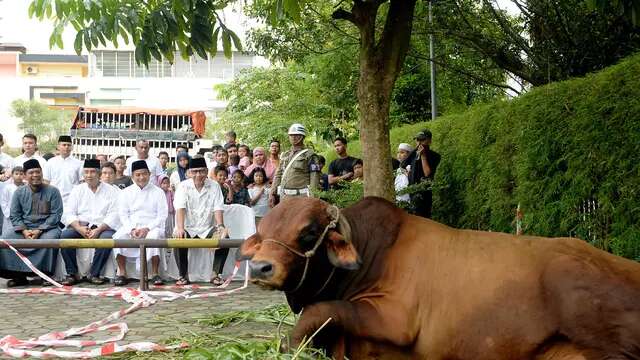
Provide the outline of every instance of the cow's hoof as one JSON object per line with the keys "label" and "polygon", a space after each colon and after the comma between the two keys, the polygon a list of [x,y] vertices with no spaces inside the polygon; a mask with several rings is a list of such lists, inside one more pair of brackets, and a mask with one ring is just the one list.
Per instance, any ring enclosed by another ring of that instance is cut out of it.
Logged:
{"label": "cow's hoof", "polygon": [[283,337],[281,340],[279,349],[280,353],[284,354],[293,353],[297,350],[301,343],[300,341],[291,340],[289,337]]}

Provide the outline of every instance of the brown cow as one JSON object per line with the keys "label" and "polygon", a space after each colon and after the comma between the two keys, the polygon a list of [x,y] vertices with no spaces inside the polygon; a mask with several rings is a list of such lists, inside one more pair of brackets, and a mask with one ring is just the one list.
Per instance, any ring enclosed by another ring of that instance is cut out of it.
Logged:
{"label": "brown cow", "polygon": [[[323,347],[336,358],[347,356],[351,359],[383,358],[458,359],[640,359],[640,264],[601,251],[580,240],[568,238],[545,238],[453,229],[439,223],[410,215],[381,198],[367,198],[338,213],[337,209],[319,200],[310,198],[293,198],[275,207],[259,224],[258,231],[242,245],[241,256],[251,259],[250,266],[253,281],[266,287],[285,291],[290,306],[296,313],[305,308],[290,336],[293,347],[310,336],[330,317],[330,322],[314,339],[315,345]],[[338,218],[336,228],[330,221]]]}

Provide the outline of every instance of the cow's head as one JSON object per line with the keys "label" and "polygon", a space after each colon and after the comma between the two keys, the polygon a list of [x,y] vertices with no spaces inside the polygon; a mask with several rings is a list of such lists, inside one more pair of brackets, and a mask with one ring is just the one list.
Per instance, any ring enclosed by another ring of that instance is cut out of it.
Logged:
{"label": "cow's head", "polygon": [[[350,239],[350,227],[346,219],[325,202],[311,198],[292,198],[284,201],[269,212],[259,224],[257,233],[248,238],[240,247],[239,259],[249,260],[252,281],[266,287],[284,290],[290,289],[301,279],[306,260],[303,255],[318,246],[310,262],[310,268],[320,262],[327,263],[318,257],[325,257],[335,267],[352,270],[358,269],[360,265],[360,258]],[[325,229],[335,218],[337,227],[327,229],[326,234],[322,236]],[[307,271],[315,271],[312,267]]]}

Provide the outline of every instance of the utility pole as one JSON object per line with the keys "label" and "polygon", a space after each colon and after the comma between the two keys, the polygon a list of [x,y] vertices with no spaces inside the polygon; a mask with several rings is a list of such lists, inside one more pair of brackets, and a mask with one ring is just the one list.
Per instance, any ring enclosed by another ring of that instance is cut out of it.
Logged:
{"label": "utility pole", "polygon": [[[435,51],[433,30],[429,36],[430,58],[430,69],[431,91],[431,116],[432,120],[436,118],[437,114],[437,107],[436,84],[436,76]],[[432,6],[433,0],[429,0],[428,11],[428,17],[429,23],[431,30],[432,30],[433,25]]]}

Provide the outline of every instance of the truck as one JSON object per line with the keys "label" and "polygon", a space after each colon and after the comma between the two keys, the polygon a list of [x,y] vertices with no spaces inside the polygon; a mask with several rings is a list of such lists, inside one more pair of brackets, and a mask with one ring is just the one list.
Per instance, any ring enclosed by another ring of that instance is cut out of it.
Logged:
{"label": "truck", "polygon": [[184,144],[192,155],[200,151],[209,141],[202,139],[205,130],[206,116],[203,110],[173,110],[130,107],[79,107],[76,114],[70,131],[75,155],[80,159],[93,158],[99,155],[106,155],[110,158],[114,156],[123,155],[127,157],[135,154],[134,148],[136,141],[142,139],[148,141],[150,146],[150,156],[158,156],[159,152],[166,151],[169,155],[171,161],[175,161],[177,145]]}

